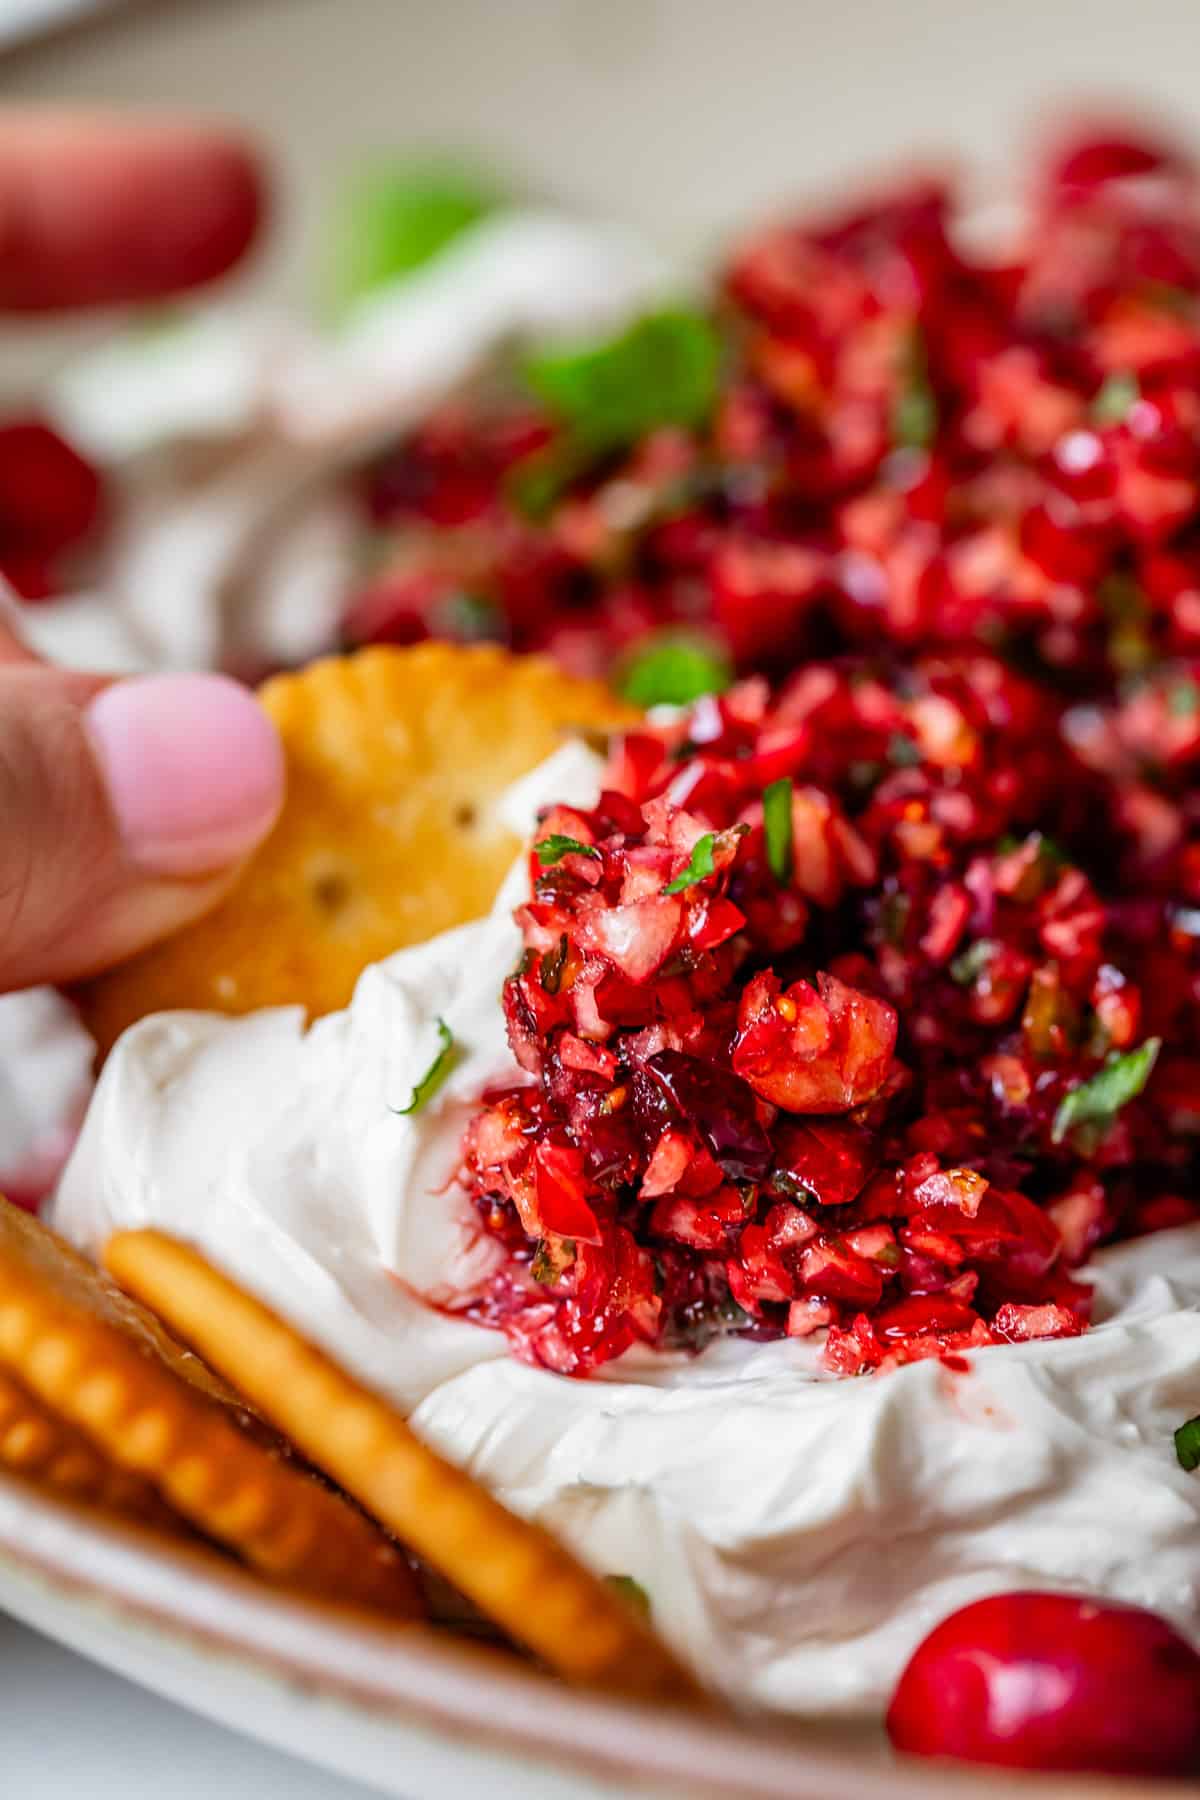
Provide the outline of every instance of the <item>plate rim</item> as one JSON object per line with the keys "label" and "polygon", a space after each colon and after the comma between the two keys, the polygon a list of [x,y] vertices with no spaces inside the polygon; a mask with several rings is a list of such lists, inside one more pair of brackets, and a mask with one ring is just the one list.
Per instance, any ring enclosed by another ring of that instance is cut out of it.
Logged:
{"label": "plate rim", "polygon": [[893,1758],[867,1733],[764,1718],[705,1716],[574,1689],[487,1646],[420,1623],[391,1622],[270,1587],[202,1544],[181,1542],[42,1492],[11,1475],[0,1476],[0,1606],[4,1601],[4,1564],[82,1604],[101,1603],[124,1622],[161,1635],[195,1654],[238,1661],[278,1685],[302,1686],[335,1703],[345,1716],[384,1720],[537,1766],[648,1791],[755,1800],[1049,1800],[1161,1800],[1162,1786],[1137,1782],[1016,1775]]}

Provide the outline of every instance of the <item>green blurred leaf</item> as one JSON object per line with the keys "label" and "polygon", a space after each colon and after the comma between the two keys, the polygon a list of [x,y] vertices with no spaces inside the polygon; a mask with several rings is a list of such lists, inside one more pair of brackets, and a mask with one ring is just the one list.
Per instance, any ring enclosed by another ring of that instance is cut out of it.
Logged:
{"label": "green blurred leaf", "polygon": [[527,358],[525,376],[534,393],[580,444],[597,454],[632,445],[653,428],[671,424],[695,430],[705,424],[716,402],[722,356],[721,339],[711,322],[698,312],[679,307],[647,315],[616,337],[603,342],[545,349]]}
{"label": "green blurred leaf", "polygon": [[890,433],[893,445],[897,449],[926,449],[934,442],[938,426],[938,409],[936,397],[930,382],[924,336],[919,327],[913,327],[902,364],[900,385],[893,399],[890,420]]}
{"label": "green blurred leaf", "polygon": [[723,692],[732,683],[733,673],[729,660],[716,645],[702,638],[678,634],[666,634],[645,640],[625,662],[615,679],[618,690],[631,704],[644,708],[660,704],[686,705],[706,694]]}
{"label": "green blurred leaf", "polygon": [[1140,397],[1140,387],[1136,375],[1126,372],[1114,372],[1107,376],[1091,403],[1091,416],[1093,421],[1102,427],[1121,423]]}
{"label": "green blurred leaf", "polygon": [[405,1107],[389,1109],[401,1117],[415,1113],[438,1091],[452,1071],[459,1059],[459,1049],[450,1030],[443,1019],[438,1016],[436,1023],[439,1045],[438,1052],[423,1075],[414,1086],[410,1101]]}
{"label": "green blurred leaf", "polygon": [[327,288],[334,315],[341,315],[365,295],[424,266],[466,230],[503,203],[503,194],[484,176],[461,163],[428,159],[379,165],[362,171],[351,181],[336,202],[329,236]]}
{"label": "green blurred leaf", "polygon": [[538,841],[534,846],[540,867],[555,867],[567,854],[576,854],[595,859],[600,859],[600,852],[595,848],[569,836],[560,834],[552,834]]}
{"label": "green blurred leaf", "polygon": [[1200,1417],[1193,1417],[1188,1420],[1174,1432],[1174,1442],[1178,1462],[1185,1471],[1191,1472],[1200,1466]]}
{"label": "green blurred leaf", "polygon": [[1108,1123],[1121,1108],[1144,1090],[1162,1045],[1160,1038],[1149,1038],[1136,1050],[1111,1056],[1095,1075],[1065,1095],[1056,1112],[1052,1130],[1053,1141],[1058,1144],[1077,1126],[1086,1123]]}
{"label": "green blurred leaf", "polygon": [[645,1618],[649,1618],[651,1611],[651,1604],[648,1593],[637,1580],[628,1574],[610,1574],[604,1577],[605,1583],[635,1610]]}
{"label": "green blurred leaf", "polygon": [[763,794],[763,815],[764,833],[768,862],[775,879],[783,886],[790,885],[794,872],[793,780],[789,777],[783,777],[767,786]]}

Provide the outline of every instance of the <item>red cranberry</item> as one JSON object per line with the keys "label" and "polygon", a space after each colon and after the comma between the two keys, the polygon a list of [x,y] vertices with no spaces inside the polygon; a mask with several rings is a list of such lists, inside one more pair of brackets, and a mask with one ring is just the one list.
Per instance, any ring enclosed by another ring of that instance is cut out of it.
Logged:
{"label": "red cranberry", "polygon": [[1200,1656],[1171,1625],[1147,1611],[1063,1594],[1026,1592],[995,1596],[964,1607],[941,1624],[919,1645],[899,1681],[887,1714],[887,1729],[895,1747],[909,1753],[1032,1769],[1180,1776],[1200,1771]]}

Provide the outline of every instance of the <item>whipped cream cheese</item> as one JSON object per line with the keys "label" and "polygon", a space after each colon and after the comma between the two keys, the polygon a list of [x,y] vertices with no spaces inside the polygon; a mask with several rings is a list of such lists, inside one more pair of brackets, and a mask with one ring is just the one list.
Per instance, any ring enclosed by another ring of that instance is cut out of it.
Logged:
{"label": "whipped cream cheese", "polygon": [[[820,1371],[812,1343],[718,1343],[696,1359],[632,1352],[589,1380],[572,1380],[513,1361],[503,1337],[434,1309],[475,1282],[498,1249],[480,1238],[452,1181],[463,1127],[485,1082],[519,1079],[505,1044],[498,994],[521,946],[510,912],[525,879],[518,868],[489,917],[397,955],[364,973],[350,1007],[305,1029],[299,1009],[277,1009],[237,1020],[185,1012],[149,1018],[127,1033],[110,1057],[53,1210],[52,1223],[94,1254],[116,1228],[153,1224],[186,1238],[411,1415],[417,1428],[523,1514],[543,1520],[598,1571],[632,1574],[649,1593],[656,1624],[705,1679],[737,1699],[805,1713],[855,1716],[879,1711],[909,1651],[937,1620],[974,1597],[1012,1587],[1064,1588],[1127,1600],[1160,1611],[1195,1636],[1200,1615],[1200,1479],[1177,1466],[1171,1433],[1200,1403],[1200,1227],[1188,1227],[1103,1253],[1096,1261],[1097,1326],[1080,1339],[984,1349],[960,1373],[927,1361],[881,1377],[837,1381]],[[511,794],[509,818],[528,830],[537,804],[552,797],[590,804],[599,764],[584,749],[569,746]],[[440,1016],[462,1051],[451,1078],[415,1115],[398,1115],[436,1052]]]}

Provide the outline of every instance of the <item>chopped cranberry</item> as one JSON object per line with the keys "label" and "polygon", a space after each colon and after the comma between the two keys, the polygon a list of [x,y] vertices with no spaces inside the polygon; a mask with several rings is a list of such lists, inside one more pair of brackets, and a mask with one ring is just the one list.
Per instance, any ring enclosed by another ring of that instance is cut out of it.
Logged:
{"label": "chopped cranberry", "polygon": [[847,986],[832,975],[818,974],[816,990],[803,980],[781,993],[776,977],[768,970],[754,979],[741,998],[733,1060],[735,1069],[762,1097],[792,1113],[833,1113],[851,1110],[875,1094],[886,1079],[896,1038],[897,1022],[893,1009],[885,1002]]}
{"label": "chopped cranberry", "polygon": [[394,520],[404,602],[389,630],[478,630],[447,613],[465,594],[490,609],[492,634],[642,687],[648,666],[709,690],[677,714],[656,712],[613,745],[599,805],[549,811],[539,831],[586,847],[530,862],[533,896],[516,914],[526,952],[503,997],[510,1046],[530,1086],[491,1097],[466,1138],[463,1179],[503,1266],[469,1308],[533,1359],[577,1375],[639,1343],[698,1349],[721,1331],[816,1337],[828,1368],[858,1374],[1086,1330],[1092,1293],[1076,1273],[1104,1243],[1200,1218],[1200,680],[1200,181],[1173,148],[1105,123],[1057,150],[1032,193],[1027,222],[1000,266],[957,244],[949,192],[919,183],[833,218],[784,222],[737,252],[725,288],[735,325],[709,423],[657,429],[594,457],[522,406],[509,431],[495,399],[430,420],[389,457],[375,522]]}

